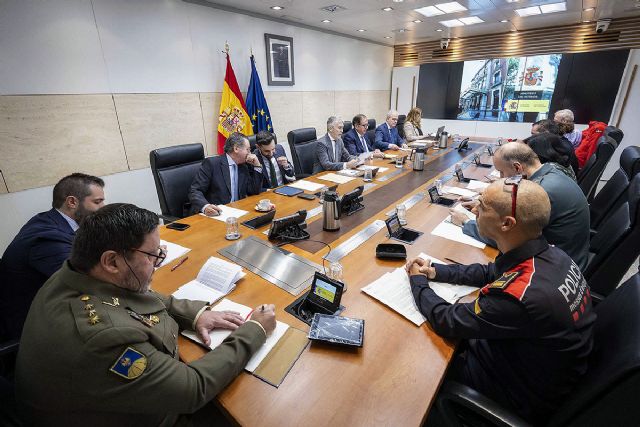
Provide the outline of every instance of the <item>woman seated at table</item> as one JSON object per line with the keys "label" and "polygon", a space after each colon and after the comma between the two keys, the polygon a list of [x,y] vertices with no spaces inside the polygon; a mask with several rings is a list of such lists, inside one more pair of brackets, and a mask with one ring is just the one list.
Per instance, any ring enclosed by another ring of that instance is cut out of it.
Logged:
{"label": "woman seated at table", "polygon": [[411,109],[407,115],[406,120],[403,126],[406,141],[409,143],[423,138],[423,133],[421,129],[421,116],[422,112],[420,108],[416,107]]}

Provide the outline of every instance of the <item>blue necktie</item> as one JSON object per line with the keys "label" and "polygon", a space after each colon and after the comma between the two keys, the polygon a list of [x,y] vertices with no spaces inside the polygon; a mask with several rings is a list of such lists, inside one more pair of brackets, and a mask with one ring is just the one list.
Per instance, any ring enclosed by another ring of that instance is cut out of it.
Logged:
{"label": "blue necktie", "polygon": [[238,168],[236,163],[232,164],[233,173],[231,179],[232,195],[232,197],[231,202],[239,200],[238,183]]}

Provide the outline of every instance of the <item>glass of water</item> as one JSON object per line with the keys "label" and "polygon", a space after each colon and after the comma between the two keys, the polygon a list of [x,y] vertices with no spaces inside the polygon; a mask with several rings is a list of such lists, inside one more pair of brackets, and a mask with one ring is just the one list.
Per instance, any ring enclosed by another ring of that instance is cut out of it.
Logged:
{"label": "glass of water", "polygon": [[395,167],[398,168],[403,168],[403,164],[404,158],[400,156],[397,156],[395,159]]}
{"label": "glass of water", "polygon": [[406,208],[404,204],[399,204],[397,205],[396,206],[396,214],[397,214],[400,225],[404,225],[403,226],[407,224],[406,215]]}
{"label": "glass of water", "polygon": [[441,179],[436,179],[438,180],[435,180],[434,184],[436,188],[438,195],[440,196],[442,195],[442,191],[443,183]]}
{"label": "glass of water", "polygon": [[364,171],[363,181],[367,182],[371,182],[372,180],[372,170],[368,168],[367,167]]}
{"label": "glass of water", "polygon": [[336,281],[338,281],[344,284],[343,291],[344,292],[346,292],[347,288],[347,287],[343,280],[343,268],[342,266],[338,261],[330,263],[329,272],[328,276],[332,279]]}
{"label": "glass of water", "polygon": [[238,221],[239,220],[235,217],[230,217],[226,219],[226,231],[225,238],[228,240],[237,240],[240,236]]}

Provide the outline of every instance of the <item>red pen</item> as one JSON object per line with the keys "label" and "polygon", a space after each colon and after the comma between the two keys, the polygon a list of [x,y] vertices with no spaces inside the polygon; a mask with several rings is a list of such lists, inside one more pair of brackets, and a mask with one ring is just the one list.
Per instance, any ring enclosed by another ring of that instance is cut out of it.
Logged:
{"label": "red pen", "polygon": [[254,311],[254,309],[252,309],[248,314],[245,319],[245,321],[249,320],[249,319]]}

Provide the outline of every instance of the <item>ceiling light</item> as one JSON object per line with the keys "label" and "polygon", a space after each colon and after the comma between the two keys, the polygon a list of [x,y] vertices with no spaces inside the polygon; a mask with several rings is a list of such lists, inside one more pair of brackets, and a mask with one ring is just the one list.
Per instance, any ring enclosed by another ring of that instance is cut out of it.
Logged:
{"label": "ceiling light", "polygon": [[508,21],[509,20],[504,19],[499,22],[503,23],[507,23]]}
{"label": "ceiling light", "polygon": [[279,11],[277,10],[282,10],[285,8],[281,6],[272,6],[270,8],[273,10]]}
{"label": "ceiling light", "polygon": [[360,32],[364,32],[367,30],[363,29],[359,29],[356,31]]}
{"label": "ceiling light", "polygon": [[534,6],[532,7],[528,7],[514,10],[521,17],[523,17],[537,15],[541,14],[541,10],[538,6]]}
{"label": "ceiling light", "polygon": [[389,36],[386,36],[383,38],[387,39],[391,39],[393,37]]}
{"label": "ceiling light", "polygon": [[326,19],[325,19],[320,22],[324,23],[330,23],[333,21]]}
{"label": "ceiling light", "polygon": [[482,19],[476,16],[473,16],[469,17],[460,18],[458,19],[466,25],[470,25],[484,22]]}
{"label": "ceiling light", "polygon": [[393,0],[394,3],[400,3],[404,1],[405,0]]}
{"label": "ceiling light", "polygon": [[393,9],[392,7],[386,7],[381,9],[384,11],[387,12],[394,10]]}
{"label": "ceiling light", "polygon": [[414,20],[411,22],[418,24],[416,23],[421,23],[424,21],[417,19],[415,20]]}
{"label": "ceiling light", "polygon": [[552,13],[566,11],[566,2],[560,2],[558,3],[544,4],[539,6],[542,12],[543,13]]}
{"label": "ceiling light", "polygon": [[439,23],[447,27],[453,27],[464,26],[465,24],[459,20],[457,19],[452,19],[454,20],[440,21]]}
{"label": "ceiling light", "polygon": [[520,1],[518,0],[505,0],[508,2],[506,3],[512,3]]}
{"label": "ceiling light", "polygon": [[587,12],[592,11],[596,8],[592,7],[587,8],[583,9],[584,12]]}
{"label": "ceiling light", "polygon": [[400,29],[395,29],[391,31],[394,33],[404,33],[408,31],[406,28],[398,28]]}
{"label": "ceiling light", "polygon": [[585,23],[589,23],[592,21],[588,20],[584,20],[581,22]]}
{"label": "ceiling light", "polygon": [[417,9],[413,10],[427,17],[431,17],[444,14],[446,13],[433,6],[426,6],[428,7],[424,7]]}
{"label": "ceiling light", "polygon": [[441,32],[444,30],[440,29],[436,29],[436,32]]}
{"label": "ceiling light", "polygon": [[435,6],[442,11],[446,13],[451,13],[465,11],[468,9],[457,2],[453,2],[444,3],[440,4],[436,4]]}

